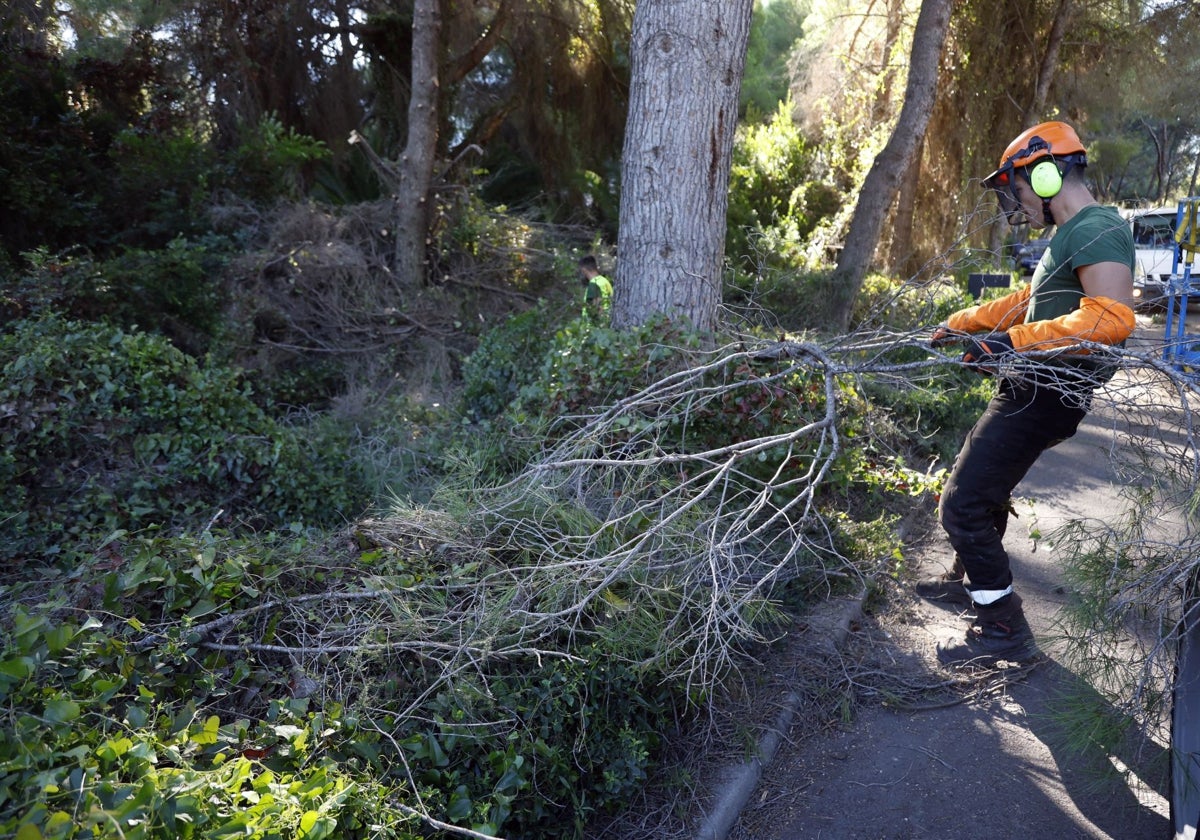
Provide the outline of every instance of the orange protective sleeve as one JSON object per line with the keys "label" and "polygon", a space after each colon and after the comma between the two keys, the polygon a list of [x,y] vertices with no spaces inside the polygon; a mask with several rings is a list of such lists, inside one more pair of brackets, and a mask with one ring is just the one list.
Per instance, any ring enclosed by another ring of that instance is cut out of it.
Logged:
{"label": "orange protective sleeve", "polygon": [[[1111,345],[1115,345],[1126,339],[1136,327],[1135,315],[1129,306],[1107,297],[1093,297],[1083,296],[1078,309],[1054,319],[1016,325],[1007,330],[1015,349],[1022,351],[1035,351],[1048,350],[1085,341]],[[1080,348],[1079,353],[1088,353],[1086,349]]]}
{"label": "orange protective sleeve", "polygon": [[1025,317],[1031,289],[1027,287],[998,299],[957,311],[948,317],[947,326],[950,330],[968,333],[1004,331],[1021,322]]}

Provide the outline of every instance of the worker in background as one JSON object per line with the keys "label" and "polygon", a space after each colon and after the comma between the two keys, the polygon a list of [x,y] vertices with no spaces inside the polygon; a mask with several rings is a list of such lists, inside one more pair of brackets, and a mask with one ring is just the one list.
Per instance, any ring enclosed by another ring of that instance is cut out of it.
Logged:
{"label": "worker in background", "polygon": [[581,258],[578,262],[579,271],[585,288],[584,299],[584,316],[592,315],[607,314],[611,303],[613,288],[611,283],[599,270],[597,262],[594,256],[589,254]]}

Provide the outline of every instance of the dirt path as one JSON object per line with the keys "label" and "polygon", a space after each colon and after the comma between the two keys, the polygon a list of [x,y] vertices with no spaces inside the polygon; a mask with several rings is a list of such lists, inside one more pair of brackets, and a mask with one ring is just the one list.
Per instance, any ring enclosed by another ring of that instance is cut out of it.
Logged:
{"label": "dirt path", "polygon": [[[1030,501],[1017,505],[1021,518],[1012,522],[1007,541],[1026,611],[1048,659],[1031,670],[1010,672],[1009,679],[967,702],[954,702],[921,711],[896,711],[877,703],[861,708],[851,723],[830,722],[814,733],[811,720],[781,748],[729,835],[729,840],[902,840],[1063,840],[1067,838],[1110,838],[1117,840],[1170,837],[1166,753],[1161,743],[1142,744],[1136,750],[1067,747],[1061,714],[1072,694],[1092,692],[1089,686],[1061,662],[1052,642],[1055,616],[1064,601],[1061,572],[1052,549],[1029,538],[1031,527],[1047,535],[1058,522],[1077,517],[1116,517],[1123,506],[1109,454],[1117,437],[1104,417],[1089,419],[1076,437],[1045,454],[1016,492]],[[936,643],[964,632],[965,622],[955,613],[917,600],[899,589],[889,597],[886,612],[862,623],[848,644],[870,647],[921,683],[937,682]],[[910,562],[929,572],[939,572],[951,554],[936,532],[914,549]]]}

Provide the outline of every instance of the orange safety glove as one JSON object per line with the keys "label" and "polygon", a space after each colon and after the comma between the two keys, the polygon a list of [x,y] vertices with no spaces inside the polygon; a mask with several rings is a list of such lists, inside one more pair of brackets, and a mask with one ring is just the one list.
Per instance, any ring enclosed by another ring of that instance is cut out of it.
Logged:
{"label": "orange safety glove", "polygon": [[[1125,340],[1135,329],[1136,321],[1133,311],[1129,306],[1110,298],[1100,296],[1094,297],[1085,296],[1081,299],[1079,308],[1055,319],[1018,324],[1007,330],[1013,346],[1021,352],[1038,352],[1068,346],[1084,341],[1110,345],[1116,345]],[[1089,352],[1086,348],[1078,348],[1077,353],[1084,354]]]}
{"label": "orange safety glove", "polygon": [[1031,288],[1027,287],[1001,298],[957,311],[948,318],[946,326],[951,332],[966,333],[1004,331],[1023,321],[1028,307]]}

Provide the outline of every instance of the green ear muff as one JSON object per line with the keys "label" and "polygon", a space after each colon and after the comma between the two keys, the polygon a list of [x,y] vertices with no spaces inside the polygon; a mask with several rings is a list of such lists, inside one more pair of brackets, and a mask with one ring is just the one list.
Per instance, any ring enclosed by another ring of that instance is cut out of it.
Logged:
{"label": "green ear muff", "polygon": [[1029,174],[1029,182],[1035,194],[1041,198],[1048,199],[1057,195],[1061,190],[1063,183],[1063,177],[1054,158],[1050,158],[1034,165]]}

